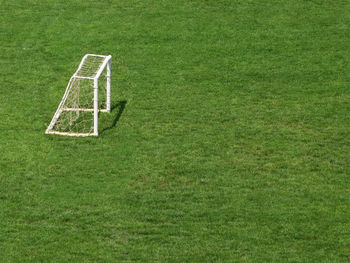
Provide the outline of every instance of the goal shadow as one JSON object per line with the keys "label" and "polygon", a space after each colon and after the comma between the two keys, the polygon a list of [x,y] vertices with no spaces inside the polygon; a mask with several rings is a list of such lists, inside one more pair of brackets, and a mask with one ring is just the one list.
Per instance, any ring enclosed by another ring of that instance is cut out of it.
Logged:
{"label": "goal shadow", "polygon": [[126,100],[122,100],[115,103],[111,108],[110,114],[115,117],[113,119],[113,120],[109,126],[104,128],[100,131],[101,134],[108,130],[113,129],[117,124],[125,108],[125,106],[127,102]]}

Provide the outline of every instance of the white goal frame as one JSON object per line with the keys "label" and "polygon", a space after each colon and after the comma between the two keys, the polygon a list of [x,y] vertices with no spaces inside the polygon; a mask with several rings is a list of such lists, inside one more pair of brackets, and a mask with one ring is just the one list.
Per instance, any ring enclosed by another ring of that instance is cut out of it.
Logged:
{"label": "white goal frame", "polygon": [[[48,127],[45,132],[47,134],[52,134],[70,136],[98,136],[98,112],[110,112],[111,108],[111,104],[110,100],[111,94],[111,55],[106,56],[93,54],[86,54],[82,59],[77,70],[72,76],[69,81],[65,92],[63,97]],[[57,131],[53,130],[55,124],[63,111],[82,112],[93,112],[93,132],[67,132]],[[78,79],[85,79],[93,81],[93,108],[71,108],[63,107],[66,101],[72,87],[72,83]],[[99,109],[98,98],[98,89],[99,79],[102,73],[106,67],[106,109]],[[94,57],[103,58],[103,62],[96,69],[94,74],[89,76],[85,74],[80,72],[85,62],[88,57]]]}

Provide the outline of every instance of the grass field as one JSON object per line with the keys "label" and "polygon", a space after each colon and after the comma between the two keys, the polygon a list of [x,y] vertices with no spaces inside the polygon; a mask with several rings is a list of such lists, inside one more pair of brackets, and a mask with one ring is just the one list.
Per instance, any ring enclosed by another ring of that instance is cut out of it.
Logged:
{"label": "grass field", "polygon": [[[350,262],[350,2],[343,0],[190,0],[111,0],[107,1],[0,0],[0,262]],[[70,77],[85,53],[112,54],[112,113],[101,116],[100,137],[76,138],[44,135],[45,131],[60,101]]]}

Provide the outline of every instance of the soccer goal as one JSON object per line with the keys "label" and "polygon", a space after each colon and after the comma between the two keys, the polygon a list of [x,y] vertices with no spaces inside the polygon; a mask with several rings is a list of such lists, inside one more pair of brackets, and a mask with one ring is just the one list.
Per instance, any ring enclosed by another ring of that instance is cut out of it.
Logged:
{"label": "soccer goal", "polygon": [[110,97],[111,75],[111,55],[107,56],[91,54],[86,54],[82,59],[80,64],[77,70],[70,79],[63,97],[46,131],[46,134],[53,134],[71,136],[98,136],[98,116],[99,112],[110,112]]}

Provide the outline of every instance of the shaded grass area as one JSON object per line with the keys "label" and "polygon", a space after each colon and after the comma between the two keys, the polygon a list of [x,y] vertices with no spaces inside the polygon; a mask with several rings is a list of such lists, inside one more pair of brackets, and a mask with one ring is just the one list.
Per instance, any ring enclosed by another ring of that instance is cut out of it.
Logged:
{"label": "shaded grass area", "polygon": [[[72,1],[0,1],[0,262],[40,261],[79,262],[116,262],[348,262],[350,258],[349,247],[350,207],[349,174],[350,141],[349,42],[350,8],[348,1],[199,1]],[[115,107],[110,115],[100,114],[100,136],[96,138],[71,138],[43,135],[63,94],[67,82],[85,53],[112,54],[112,103]]]}

